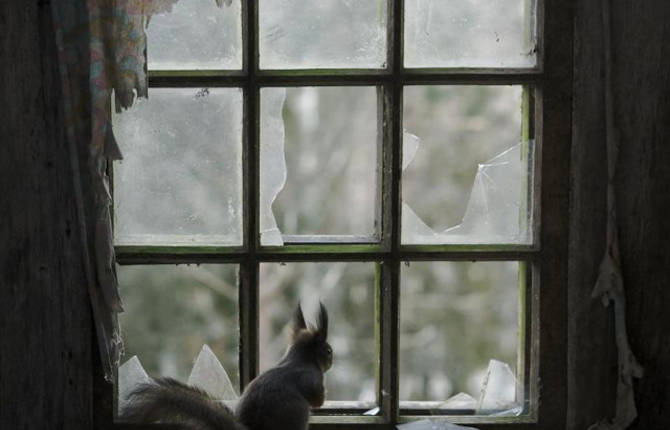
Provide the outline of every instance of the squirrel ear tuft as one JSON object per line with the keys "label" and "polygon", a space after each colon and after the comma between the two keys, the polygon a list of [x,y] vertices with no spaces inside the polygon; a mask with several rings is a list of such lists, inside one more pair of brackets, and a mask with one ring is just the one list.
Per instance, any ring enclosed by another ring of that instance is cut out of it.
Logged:
{"label": "squirrel ear tuft", "polygon": [[291,333],[291,338],[293,342],[296,339],[298,334],[303,330],[307,328],[303,313],[299,303],[298,306],[294,314],[293,319]]}
{"label": "squirrel ear tuft", "polygon": [[326,309],[322,302],[319,302],[319,308],[317,328],[317,335],[325,341],[327,339],[328,329],[328,314]]}

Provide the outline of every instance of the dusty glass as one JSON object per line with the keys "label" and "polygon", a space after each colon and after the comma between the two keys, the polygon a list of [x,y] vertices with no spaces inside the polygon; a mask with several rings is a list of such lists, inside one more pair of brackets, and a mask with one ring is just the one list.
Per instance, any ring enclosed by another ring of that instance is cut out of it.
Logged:
{"label": "dusty glass", "polygon": [[147,28],[147,43],[148,69],[155,70],[241,69],[242,61],[241,0],[222,1],[220,6],[213,0],[182,0],[175,2],[165,2],[165,6],[159,5],[159,13],[151,16]]}
{"label": "dusty glass", "polygon": [[259,0],[259,61],[261,69],[345,68],[384,68],[386,63],[386,25],[387,19],[386,0]]}
{"label": "dusty glass", "polygon": [[187,245],[191,244],[228,245],[242,244],[242,93],[241,89],[187,88],[151,88],[148,99],[138,99],[130,110],[113,116],[114,132],[125,159],[114,164],[115,226],[115,244]]}
{"label": "dusty glass", "polygon": [[457,67],[461,68],[478,67],[531,67],[536,65],[535,32],[535,0],[467,0],[455,1],[433,0],[409,0],[404,3],[405,7],[404,24],[404,61],[406,67]]}

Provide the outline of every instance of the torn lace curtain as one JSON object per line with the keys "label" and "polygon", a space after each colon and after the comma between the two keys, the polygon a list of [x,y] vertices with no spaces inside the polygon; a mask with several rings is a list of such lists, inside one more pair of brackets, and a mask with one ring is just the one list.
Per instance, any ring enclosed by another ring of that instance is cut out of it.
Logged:
{"label": "torn lace curtain", "polygon": [[[111,161],[121,159],[121,154],[113,135],[111,121],[111,97],[114,92],[116,111],[131,107],[135,97],[147,97],[146,57],[147,41],[145,30],[151,15],[170,12],[177,0],[88,0],[84,2],[52,2],[50,6],[55,31],[64,106],[64,117],[72,169],[83,262],[104,374],[107,381],[114,381],[122,349],[117,316],[123,309],[118,293],[110,211],[111,198],[107,170]],[[220,7],[231,4],[231,0],[212,0]]]}

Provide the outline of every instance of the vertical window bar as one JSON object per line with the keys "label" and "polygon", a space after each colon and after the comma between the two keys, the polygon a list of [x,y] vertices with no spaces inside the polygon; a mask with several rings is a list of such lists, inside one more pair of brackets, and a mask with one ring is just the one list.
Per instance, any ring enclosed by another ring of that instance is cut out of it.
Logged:
{"label": "vertical window bar", "polygon": [[240,336],[239,352],[240,392],[242,392],[244,388],[256,376],[258,369],[258,326],[257,322],[258,316],[257,312],[258,306],[258,263],[254,262],[250,258],[240,265],[239,274],[239,314]]}
{"label": "vertical window bar", "polygon": [[247,254],[245,259],[240,266],[239,287],[240,345],[239,349],[240,387],[241,391],[258,373],[258,264],[256,252],[258,247],[258,152],[258,115],[259,91],[256,81],[257,59],[257,39],[256,35],[257,5],[252,1],[242,1],[243,20],[244,66],[247,78],[244,93],[244,196],[244,216],[243,220],[244,236],[244,244]]}
{"label": "vertical window bar", "polygon": [[402,42],[403,22],[403,0],[394,0],[389,11],[391,15],[389,21],[393,35],[391,46],[391,55],[390,60],[394,76],[392,89],[391,106],[392,154],[391,205],[390,209],[392,213],[391,234],[391,259],[386,265],[387,277],[382,279],[385,283],[382,289],[382,299],[383,313],[386,323],[386,343],[387,353],[386,357],[390,362],[386,367],[389,373],[387,380],[388,405],[384,412],[386,417],[393,423],[397,422],[399,405],[398,374],[399,314],[401,217],[401,207],[400,203],[401,195],[400,185],[402,160],[402,125],[401,121],[402,103],[402,83],[401,76],[403,68]]}
{"label": "vertical window bar", "polygon": [[381,344],[377,348],[380,353],[380,380],[378,396],[378,401],[385,421],[395,423],[397,419],[398,409],[397,383],[398,379],[398,359],[397,361],[398,341],[398,293],[399,265],[393,260],[384,260],[378,266],[378,298],[380,338]]}

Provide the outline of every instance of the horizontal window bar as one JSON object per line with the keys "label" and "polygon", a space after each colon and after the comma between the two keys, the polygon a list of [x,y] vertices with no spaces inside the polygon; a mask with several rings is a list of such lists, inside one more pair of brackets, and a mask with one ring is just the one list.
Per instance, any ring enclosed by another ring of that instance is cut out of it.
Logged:
{"label": "horizontal window bar", "polygon": [[[462,67],[460,68],[402,68],[396,75],[407,77],[427,75],[445,76],[462,75],[541,75],[542,71],[537,68],[472,68]],[[253,74],[256,79],[288,77],[297,78],[320,76],[392,76],[394,71],[387,69],[286,69],[282,70],[259,70]],[[148,70],[148,78],[183,76],[196,77],[225,78],[248,77],[249,73],[242,70]]]}
{"label": "horizontal window bar", "polygon": [[398,260],[411,262],[432,260],[439,261],[503,261],[524,260],[535,261],[541,258],[541,252],[528,250],[468,251],[407,252],[396,252],[366,251],[355,250],[356,245],[352,245],[352,250],[341,250],[335,252],[324,249],[308,252],[296,250],[289,252],[273,252],[261,251],[253,255],[244,252],[236,253],[168,253],[159,251],[131,252],[117,252],[117,262],[122,265],[141,264],[183,264],[228,263],[241,263],[246,261],[269,262],[304,262],[371,261]]}
{"label": "horizontal window bar", "polygon": [[247,73],[242,70],[149,70],[147,74],[150,80],[155,78],[172,77],[190,77],[213,78],[221,79],[232,78],[247,77]]}
{"label": "horizontal window bar", "polygon": [[445,73],[428,72],[424,73],[402,73],[395,75],[385,73],[381,74],[327,74],[291,75],[265,75],[250,77],[242,75],[234,76],[222,76],[210,75],[161,73],[160,75],[149,75],[149,87],[228,87],[235,86],[240,87],[248,85],[251,80],[258,86],[304,86],[327,85],[376,85],[395,82],[406,85],[449,84],[523,84],[536,83],[542,81],[543,75],[539,73],[504,73],[490,72],[472,73],[463,72]]}
{"label": "horizontal window bar", "polygon": [[226,246],[198,245],[194,246],[182,245],[118,245],[114,247],[117,256],[123,255],[140,254],[157,254],[176,255],[215,254],[220,255],[231,254],[239,254],[244,252],[244,248],[240,246]]}

